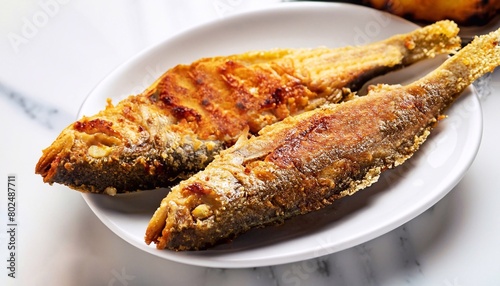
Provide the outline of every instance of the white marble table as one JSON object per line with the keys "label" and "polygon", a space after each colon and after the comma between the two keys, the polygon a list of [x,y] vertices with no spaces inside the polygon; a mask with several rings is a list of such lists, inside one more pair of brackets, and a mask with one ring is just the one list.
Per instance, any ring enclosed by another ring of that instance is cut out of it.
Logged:
{"label": "white marble table", "polygon": [[500,72],[485,77],[476,83],[483,111],[484,125],[481,147],[474,162],[462,180],[447,196],[426,212],[395,230],[361,245],[315,259],[274,266],[244,269],[222,269],[191,266],[161,259],[133,247],[109,230],[92,212],[79,194],[62,186],[47,186],[33,171],[42,149],[50,144],[61,129],[75,119],[79,107],[90,90],[115,67],[143,49],[192,26],[250,9],[262,8],[276,1],[211,0],[185,1],[118,1],[42,0],[38,1],[1,1],[0,6],[0,118],[1,125],[0,172],[5,191],[9,174],[16,174],[17,194],[16,278],[8,278],[9,240],[6,190],[0,197],[0,229],[1,285],[287,285],[434,285],[439,286],[500,285],[500,207],[500,173],[497,163],[500,158],[498,150],[500,114]]}

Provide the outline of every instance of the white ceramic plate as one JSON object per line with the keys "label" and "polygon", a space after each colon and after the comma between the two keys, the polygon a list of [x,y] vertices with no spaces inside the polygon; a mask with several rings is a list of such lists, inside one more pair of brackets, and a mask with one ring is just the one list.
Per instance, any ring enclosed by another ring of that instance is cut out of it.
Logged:
{"label": "white ceramic plate", "polygon": [[[167,191],[161,190],[113,197],[98,195],[84,194],[85,200],[102,222],[119,236],[134,246],[152,254],[166,259],[194,265],[231,268],[273,265],[308,259],[336,252],[367,241],[392,230],[418,215],[437,202],[457,184],[473,161],[480,143],[482,124],[479,102],[470,87],[448,112],[449,118],[441,122],[433,134],[416,156],[403,165],[384,174],[377,184],[350,197],[339,201],[326,209],[289,220],[284,225],[253,230],[226,244],[205,251],[187,252],[176,252],[156,249],[153,245],[147,246],[143,240],[145,229],[152,214]],[[93,114],[104,107],[106,97],[116,100],[141,91],[165,70],[179,63],[187,63],[202,57],[233,54],[250,50],[269,49],[279,47],[312,47],[323,46],[336,47],[351,44],[363,44],[415,29],[416,25],[381,12],[362,7],[343,4],[323,3],[284,3],[270,9],[246,13],[231,17],[185,32],[143,52],[114,71],[93,90],[81,108],[80,116]],[[427,61],[377,79],[390,84],[410,81],[421,76],[441,62],[443,58]]]}

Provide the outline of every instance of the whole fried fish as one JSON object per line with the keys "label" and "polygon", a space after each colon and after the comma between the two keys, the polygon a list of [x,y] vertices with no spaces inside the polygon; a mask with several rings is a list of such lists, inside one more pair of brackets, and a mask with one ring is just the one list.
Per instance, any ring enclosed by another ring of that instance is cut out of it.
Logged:
{"label": "whole fried fish", "polygon": [[488,35],[477,38],[431,73],[407,86],[378,85],[370,89],[368,95],[335,105],[326,105],[315,110],[291,117],[262,129],[259,135],[248,139],[244,137],[232,147],[221,152],[219,156],[202,171],[175,186],[162,202],[150,221],[145,238],[147,243],[155,242],[159,249],[189,250],[206,248],[253,228],[282,221],[293,216],[320,209],[345,196],[353,194],[377,181],[381,172],[401,164],[415,153],[446,110],[464,89],[480,76],[491,71],[500,64],[500,30]]}
{"label": "whole fried fish", "polygon": [[350,90],[356,90],[367,80],[383,73],[441,53],[451,53],[459,47],[458,28],[453,22],[443,21],[414,31],[361,47],[300,49],[282,49],[254,52],[224,57],[205,58],[188,65],[179,65],[169,70],[142,94],[128,97],[114,106],[109,101],[106,109],[93,116],[82,118],[64,129],[52,145],[45,149],[36,167],[36,173],[42,175],[44,182],[64,184],[79,191],[112,194],[171,186],[174,179],[186,177],[202,169],[222,150],[232,145],[246,129],[255,134],[265,126],[327,103],[336,103],[351,95]]}

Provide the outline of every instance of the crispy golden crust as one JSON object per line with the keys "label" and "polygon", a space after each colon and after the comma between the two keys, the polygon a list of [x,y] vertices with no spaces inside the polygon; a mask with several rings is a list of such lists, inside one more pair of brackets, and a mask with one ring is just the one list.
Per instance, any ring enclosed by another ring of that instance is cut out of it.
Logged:
{"label": "crispy golden crust", "polygon": [[445,110],[465,88],[482,75],[500,65],[500,29],[497,32],[477,39],[427,76],[407,86],[377,86],[366,95],[337,105],[330,105],[293,117],[289,117],[281,122],[263,128],[258,136],[248,139],[244,138],[234,146],[224,151],[202,171],[172,188],[153,216],[146,231],[145,239],[147,243],[155,242],[159,249],[189,250],[206,248],[253,228],[282,221],[290,217],[319,209],[376,182],[381,172],[404,162],[416,152]]}
{"label": "crispy golden crust", "polygon": [[141,95],[131,96],[114,106],[110,102],[105,109],[96,115],[83,118],[66,128],[51,146],[46,149],[36,167],[36,173],[41,174],[45,182],[64,184],[81,191],[111,194],[169,186],[176,178],[184,178],[206,166],[221,150],[231,145],[247,129],[253,135],[265,126],[326,103],[335,103],[342,100],[367,80],[375,76],[436,54],[452,52],[459,47],[458,28],[453,22],[443,21],[407,34],[395,36],[383,41],[360,47],[300,49],[278,49],[269,51],[251,52],[239,55],[201,59],[189,65],[179,65],[168,71]]}

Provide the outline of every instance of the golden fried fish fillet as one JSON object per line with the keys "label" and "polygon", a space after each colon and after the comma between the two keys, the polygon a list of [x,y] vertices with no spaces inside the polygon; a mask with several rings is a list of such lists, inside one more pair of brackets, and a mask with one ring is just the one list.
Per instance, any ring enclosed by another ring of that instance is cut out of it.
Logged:
{"label": "golden fried fish fillet", "polygon": [[446,110],[464,89],[480,76],[491,71],[500,64],[500,30],[476,39],[428,75],[406,86],[379,85],[370,89],[368,95],[335,105],[331,104],[287,119],[262,129],[259,135],[249,139],[243,138],[230,148],[223,151],[202,171],[175,186],[163,200],[151,219],[144,238],[148,244],[154,241],[159,249],[190,250],[203,249],[242,233],[252,228],[283,221],[288,218],[320,209],[345,196],[351,195],[377,181],[381,172],[401,164],[415,153]]}
{"label": "golden fried fish fillet", "polygon": [[253,52],[223,57],[205,58],[188,65],[179,65],[169,70],[142,94],[128,97],[115,106],[109,103],[106,109],[93,116],[82,118],[64,129],[52,145],[45,149],[36,167],[36,173],[42,175],[44,182],[64,184],[79,191],[112,194],[170,186],[175,178],[185,178],[205,167],[222,150],[232,145],[247,128],[253,135],[267,125],[326,103],[336,103],[350,95],[350,90],[356,90],[367,80],[381,74],[438,54],[452,52],[459,47],[458,28],[453,22],[443,21],[405,34],[397,35],[382,41],[359,47],[300,49],[281,49]]}

